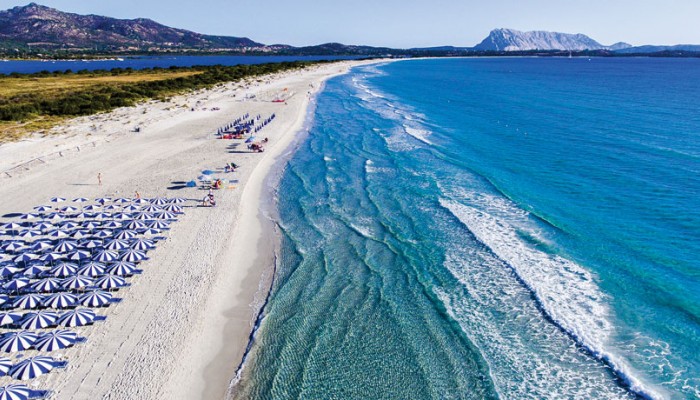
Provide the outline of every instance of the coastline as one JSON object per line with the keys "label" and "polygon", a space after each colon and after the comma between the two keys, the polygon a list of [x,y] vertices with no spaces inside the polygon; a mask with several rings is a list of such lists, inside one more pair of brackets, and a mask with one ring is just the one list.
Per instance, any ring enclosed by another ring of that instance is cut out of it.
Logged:
{"label": "coastline", "polygon": [[[313,82],[312,95],[317,94],[326,79],[347,72],[352,66],[379,62],[379,60],[340,62],[227,85],[174,98],[168,103],[152,102],[106,114],[80,118],[59,129],[64,134],[0,146],[2,171],[19,164],[24,165],[3,177],[0,193],[6,200],[21,194],[22,201],[0,203],[0,214],[24,212],[58,194],[68,197],[110,195],[131,196],[136,189],[146,197],[165,195],[199,199],[204,195],[194,189],[174,189],[176,182],[192,179],[203,169],[213,169],[233,160],[242,166],[231,185],[217,194],[218,205],[214,208],[190,207],[169,236],[144,265],[144,274],[134,279],[131,287],[116,293],[125,300],[106,310],[107,319],[104,324],[79,330],[80,335],[88,338],[87,342],[67,350],[62,354],[69,363],[66,370],[45,375],[33,381],[38,387],[53,390],[56,398],[209,398],[223,397],[247,345],[252,326],[269,287],[276,244],[266,239],[275,235],[264,227],[270,220],[260,213],[260,198],[266,194],[265,182],[270,172],[280,163],[306,118],[309,102],[306,90]],[[232,142],[213,139],[216,128],[246,112],[267,116],[276,111],[279,118],[259,134],[271,138],[263,154],[243,152],[229,146]],[[274,104],[264,99],[285,88],[294,93],[286,105]],[[141,133],[126,133],[135,123],[145,127]],[[105,180],[104,187],[94,183],[97,172],[101,172]],[[240,101],[247,94],[256,94],[256,101]],[[214,105],[221,110],[212,113]]]}

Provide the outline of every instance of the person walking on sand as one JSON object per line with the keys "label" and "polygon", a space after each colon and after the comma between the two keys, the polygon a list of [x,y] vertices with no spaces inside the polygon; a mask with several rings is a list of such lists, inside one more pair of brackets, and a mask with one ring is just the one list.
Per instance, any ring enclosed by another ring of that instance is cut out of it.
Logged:
{"label": "person walking on sand", "polygon": [[135,191],[135,197],[136,199],[140,199],[141,197],[139,192],[137,191]]}
{"label": "person walking on sand", "polygon": [[101,186],[102,184],[102,177],[101,172],[98,172],[97,177],[98,181],[98,185]]}

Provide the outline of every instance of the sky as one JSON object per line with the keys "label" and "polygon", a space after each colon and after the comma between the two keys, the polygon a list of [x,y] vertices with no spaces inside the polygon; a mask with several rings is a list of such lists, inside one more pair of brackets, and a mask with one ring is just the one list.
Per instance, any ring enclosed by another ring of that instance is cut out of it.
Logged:
{"label": "sky", "polygon": [[[193,1],[171,0],[33,0],[40,4],[70,12],[103,15],[118,18],[149,18],[166,25],[206,34],[247,37],[265,44],[286,44],[300,46],[334,42],[403,48],[449,45],[470,47],[480,42],[493,28],[509,28],[521,30],[543,30],[570,33],[583,33],[606,45],[621,41],[635,45],[652,44],[700,44],[700,0],[395,0],[203,0]],[[0,10],[27,4],[31,1],[0,0]]]}

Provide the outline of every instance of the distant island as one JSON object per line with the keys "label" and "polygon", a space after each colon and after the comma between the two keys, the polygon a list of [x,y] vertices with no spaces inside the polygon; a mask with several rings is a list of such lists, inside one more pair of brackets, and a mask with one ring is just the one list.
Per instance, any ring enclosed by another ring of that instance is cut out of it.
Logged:
{"label": "distant island", "polygon": [[657,56],[700,56],[700,45],[654,46],[650,45],[633,47],[629,44],[621,42],[606,46],[583,34],[572,34],[542,31],[523,32],[511,29],[494,29],[483,41],[472,47],[441,46],[437,47],[401,49],[334,43],[300,47],[283,44],[262,44],[246,37],[208,35],[166,26],[149,19],[117,19],[103,16],[68,13],[34,3],[0,12],[0,58],[83,58],[127,55],[160,54],[233,54],[260,55],[360,55],[373,57],[462,56],[534,55],[549,56],[569,55],[608,56],[642,55]]}

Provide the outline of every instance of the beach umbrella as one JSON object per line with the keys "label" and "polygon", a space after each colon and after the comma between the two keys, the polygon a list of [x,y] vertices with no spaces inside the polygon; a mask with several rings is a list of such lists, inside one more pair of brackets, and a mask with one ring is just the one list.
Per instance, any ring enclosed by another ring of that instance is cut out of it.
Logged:
{"label": "beach umbrella", "polygon": [[28,229],[20,232],[18,236],[22,238],[28,239],[43,235],[41,234],[43,233],[39,230],[34,230]]}
{"label": "beach umbrella", "polygon": [[0,387],[0,400],[27,400],[31,393],[30,389],[27,386],[19,384],[12,384]]}
{"label": "beach umbrella", "polygon": [[0,293],[0,305],[3,305],[7,303],[10,299],[10,297],[8,295]]}
{"label": "beach umbrella", "polygon": [[21,269],[17,267],[12,265],[7,265],[9,266],[4,266],[0,268],[0,277],[4,278],[12,276],[20,271]]}
{"label": "beach umbrella", "polygon": [[102,226],[103,228],[112,229],[117,229],[122,227],[122,223],[115,221],[110,221],[108,222],[103,224]]}
{"label": "beach umbrella", "polygon": [[67,221],[60,224],[60,225],[63,230],[70,230],[80,226],[80,224],[76,222],[72,221]]}
{"label": "beach umbrella", "polygon": [[92,279],[88,277],[79,275],[76,275],[68,277],[61,282],[63,288],[70,290],[79,290],[94,284]]}
{"label": "beach umbrella", "polygon": [[186,199],[178,197],[177,197],[169,200],[169,203],[174,204],[182,204],[186,202]]}
{"label": "beach umbrella", "polygon": [[166,211],[164,211],[162,212],[156,213],[155,216],[158,219],[169,219],[167,220],[173,219],[177,219],[177,215],[174,213]]}
{"label": "beach umbrella", "polygon": [[129,247],[129,243],[125,240],[118,239],[114,239],[109,241],[106,245],[106,249],[111,250],[120,250],[125,249]]}
{"label": "beach umbrella", "polygon": [[21,278],[15,278],[3,284],[3,288],[10,291],[14,291],[14,292],[18,291],[22,288],[28,286],[30,282],[28,278],[19,277]]}
{"label": "beach umbrella", "polygon": [[41,240],[43,241],[38,241],[34,243],[31,247],[32,250],[37,251],[43,251],[49,248],[50,248],[54,247],[50,244],[50,242],[45,241]]}
{"label": "beach umbrella", "polygon": [[113,297],[111,293],[106,292],[102,291],[91,291],[84,294],[79,297],[79,300],[82,305],[88,307],[101,307],[109,304]]}
{"label": "beach umbrella", "polygon": [[47,234],[48,237],[62,239],[60,238],[65,238],[69,236],[69,233],[66,231],[60,229],[56,229]]}
{"label": "beach umbrella", "polygon": [[108,219],[112,218],[112,214],[110,213],[104,212],[100,212],[102,213],[97,213],[95,216],[95,218],[100,219]]}
{"label": "beach umbrella", "polygon": [[123,208],[124,211],[131,212],[137,211],[141,208],[135,205],[131,204]]}
{"label": "beach umbrella", "polygon": [[57,253],[52,253],[46,253],[39,257],[39,260],[45,262],[51,262],[64,258],[64,255]]}
{"label": "beach umbrella", "polygon": [[112,205],[105,206],[103,209],[112,211],[120,209],[120,207],[116,205],[112,204]]}
{"label": "beach umbrella", "polygon": [[88,211],[96,211],[100,210],[100,207],[95,205],[90,205],[83,207],[83,210]]}
{"label": "beach umbrella", "polygon": [[7,375],[13,364],[11,359],[6,357],[0,357],[0,377],[3,376]]}
{"label": "beach umbrella", "polygon": [[137,236],[137,234],[135,231],[127,230],[122,230],[114,236],[116,240],[117,239],[131,239]]}
{"label": "beach umbrella", "polygon": [[19,231],[19,230],[23,228],[23,225],[14,222],[10,222],[3,225],[2,228],[7,231],[11,234],[16,235]]}
{"label": "beach umbrella", "polygon": [[105,229],[103,229],[96,232],[94,236],[100,238],[108,238],[112,237],[113,233],[111,230]]}
{"label": "beach umbrella", "polygon": [[77,339],[77,334],[69,330],[55,330],[41,335],[33,345],[34,348],[40,351],[53,351],[63,349],[74,345]]}
{"label": "beach umbrella", "polygon": [[126,285],[126,281],[121,277],[113,275],[106,275],[100,278],[95,281],[95,285],[103,289],[107,290],[121,287]]}
{"label": "beach umbrella", "polygon": [[12,260],[16,263],[25,263],[25,264],[29,261],[30,261],[34,260],[38,258],[38,255],[30,253],[22,253]]}
{"label": "beach umbrella", "polygon": [[145,212],[139,212],[134,215],[134,219],[142,221],[145,220],[153,219],[153,215],[149,213]]}
{"label": "beach umbrella", "polygon": [[18,331],[5,334],[0,340],[0,350],[8,353],[13,352],[22,351],[30,348],[37,339],[37,335],[31,332],[27,331]]}
{"label": "beach umbrella", "polygon": [[102,198],[97,198],[95,201],[100,204],[104,205],[106,203],[111,201],[111,198],[107,197],[100,197]]}
{"label": "beach umbrella", "polygon": [[137,199],[134,199],[133,202],[135,204],[140,204],[138,205],[145,204],[149,203],[149,201],[145,199],[141,198]]}
{"label": "beach umbrella", "polygon": [[30,286],[33,290],[46,293],[55,291],[60,288],[60,283],[59,279],[55,278],[44,278],[34,283]]}
{"label": "beach umbrella", "polygon": [[145,235],[156,235],[161,233],[161,230],[152,228],[149,228],[142,232]]}
{"label": "beach umbrella", "polygon": [[136,268],[134,264],[128,262],[122,261],[113,264],[109,267],[107,271],[109,274],[121,276],[129,276],[134,274]]}
{"label": "beach umbrella", "polygon": [[176,213],[183,213],[183,208],[177,205],[173,204],[168,204],[163,207],[164,210],[169,212]]}
{"label": "beach umbrella", "polygon": [[79,210],[78,208],[71,206],[67,206],[60,209],[60,211],[64,213],[75,212]]}
{"label": "beach umbrella", "polygon": [[32,213],[25,213],[27,214],[22,214],[19,218],[22,220],[31,220],[36,219],[40,216],[39,215]]}
{"label": "beach umbrella", "polygon": [[135,250],[147,251],[155,247],[154,242],[150,240],[144,239],[135,239],[131,244],[131,248]]}
{"label": "beach umbrella", "polygon": [[84,241],[80,243],[81,248],[91,249],[102,248],[104,244],[105,243],[101,240],[95,239],[90,239]]}
{"label": "beach umbrella", "polygon": [[70,237],[74,239],[82,239],[87,237],[91,235],[91,233],[87,230],[80,229],[71,233]]}
{"label": "beach umbrella", "polygon": [[41,222],[33,226],[36,229],[38,229],[45,232],[51,230],[55,228],[56,227],[52,224],[47,222]]}
{"label": "beach umbrella", "polygon": [[43,301],[44,306],[56,309],[61,309],[70,308],[76,306],[78,301],[77,296],[70,293],[60,292],[62,293],[55,293],[45,297]]}
{"label": "beach umbrella", "polygon": [[96,315],[93,310],[81,308],[76,308],[78,309],[71,310],[64,313],[60,316],[58,321],[60,326],[69,327],[75,327],[84,326],[93,323],[95,319]]}
{"label": "beach umbrella", "polygon": [[122,261],[135,262],[141,261],[147,258],[145,252],[138,250],[130,249],[128,249],[121,253],[121,257],[120,258]]}
{"label": "beach umbrella", "polygon": [[52,210],[52,207],[50,206],[42,205],[32,208],[36,211],[41,213]]}
{"label": "beach umbrella", "polygon": [[163,210],[163,208],[152,204],[146,206],[141,209],[142,212],[149,212],[151,213],[161,211]]}
{"label": "beach umbrella", "polygon": [[59,277],[67,277],[73,275],[77,272],[78,267],[74,264],[70,263],[60,263],[52,268],[49,272],[52,276]]}
{"label": "beach umbrella", "polygon": [[54,197],[50,199],[51,202],[56,203],[65,202],[66,200],[65,198],[59,197]]}
{"label": "beach umbrella", "polygon": [[161,206],[159,205],[164,205],[168,203],[168,199],[163,197],[157,197],[150,201],[152,203],[150,204]]}
{"label": "beach umbrella", "polygon": [[95,261],[102,262],[108,262],[112,261],[117,260],[119,256],[119,252],[115,250],[101,250],[96,253],[93,257],[94,262]]}
{"label": "beach umbrella", "polygon": [[131,221],[131,222],[126,225],[126,228],[130,230],[144,229],[147,228],[146,224],[140,221],[134,220]]}
{"label": "beach umbrella", "polygon": [[13,325],[17,324],[24,316],[23,314],[16,312],[4,312],[0,313],[0,326]]}
{"label": "beach umbrella", "polygon": [[89,230],[93,230],[101,226],[102,225],[101,222],[97,221],[87,221],[82,224],[82,227]]}
{"label": "beach umbrella", "polygon": [[17,364],[9,371],[9,375],[18,380],[23,380],[32,379],[50,372],[54,368],[55,362],[53,358],[44,356],[37,356],[28,358],[21,361]]}
{"label": "beach umbrella", "polygon": [[35,309],[42,306],[43,302],[44,296],[39,294],[33,293],[29,293],[16,298],[13,303],[13,307],[17,308],[28,309]]}
{"label": "beach umbrella", "polygon": [[104,275],[104,265],[96,262],[89,262],[82,267],[78,270],[78,274],[90,277],[95,277],[99,276]]}
{"label": "beach umbrella", "polygon": [[121,197],[122,198],[117,198],[113,200],[114,203],[121,204],[129,203],[133,200],[125,198]]}
{"label": "beach umbrella", "polygon": [[154,221],[148,224],[149,228],[162,230],[163,229],[168,229],[169,227],[169,222],[165,221]]}
{"label": "beach umbrella", "polygon": [[76,203],[84,203],[89,201],[89,199],[81,197],[79,198],[77,198],[73,199],[73,202]]}
{"label": "beach umbrella", "polygon": [[76,249],[78,246],[75,241],[62,240],[64,241],[60,241],[56,247],[54,247],[54,252],[61,253],[67,253],[72,251]]}
{"label": "beach umbrella", "polygon": [[13,252],[15,252],[23,249],[27,247],[26,246],[25,244],[21,242],[13,241],[15,242],[11,242],[4,246],[4,251]]}
{"label": "beach umbrella", "polygon": [[93,217],[94,216],[90,213],[81,212],[76,214],[72,217],[79,219],[88,219]]}
{"label": "beach umbrella", "polygon": [[41,329],[57,325],[58,314],[54,312],[43,311],[41,312],[33,313],[29,313],[25,315],[23,319],[20,323],[22,329],[30,329],[32,330]]}
{"label": "beach umbrella", "polygon": [[47,267],[42,266],[32,265],[23,270],[22,273],[23,276],[31,277],[36,276],[42,273],[46,270]]}
{"label": "beach umbrella", "polygon": [[68,259],[76,261],[86,260],[91,258],[91,253],[87,251],[81,250],[77,250],[73,252],[68,254]]}
{"label": "beach umbrella", "polygon": [[125,221],[132,220],[132,213],[118,213],[114,216],[114,220]]}

